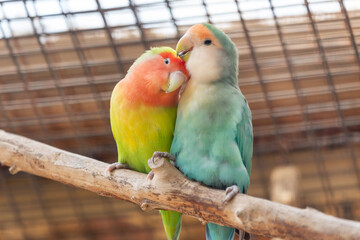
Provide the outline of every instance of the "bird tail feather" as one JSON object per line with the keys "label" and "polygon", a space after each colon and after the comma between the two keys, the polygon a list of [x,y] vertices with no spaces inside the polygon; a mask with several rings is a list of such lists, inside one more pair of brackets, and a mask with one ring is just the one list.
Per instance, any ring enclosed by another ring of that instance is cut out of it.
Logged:
{"label": "bird tail feather", "polygon": [[182,224],[182,214],[177,212],[164,210],[160,210],[160,213],[162,217],[163,223],[165,229],[166,235],[168,240],[178,240],[179,238],[180,233]]}
{"label": "bird tail feather", "polygon": [[218,225],[213,223],[207,223],[206,226],[206,240],[233,240],[235,233],[235,229],[225,226]]}

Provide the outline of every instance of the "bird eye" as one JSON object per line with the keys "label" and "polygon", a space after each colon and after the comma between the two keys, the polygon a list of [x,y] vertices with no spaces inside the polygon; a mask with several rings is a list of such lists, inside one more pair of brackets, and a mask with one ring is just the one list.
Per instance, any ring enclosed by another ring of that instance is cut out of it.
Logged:
{"label": "bird eye", "polygon": [[165,58],[167,59],[164,59],[164,63],[167,65],[171,64],[170,63],[170,59],[169,58]]}
{"label": "bird eye", "polygon": [[212,41],[210,39],[206,39],[204,42],[205,45],[211,45]]}

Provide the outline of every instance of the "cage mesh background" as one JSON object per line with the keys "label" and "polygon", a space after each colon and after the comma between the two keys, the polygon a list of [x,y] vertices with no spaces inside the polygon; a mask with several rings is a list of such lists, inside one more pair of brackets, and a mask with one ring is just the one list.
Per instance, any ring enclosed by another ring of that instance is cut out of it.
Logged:
{"label": "cage mesh background", "polygon": [[[106,0],[34,0],[30,1],[0,1],[0,128],[44,142],[57,147],[108,162],[116,161],[116,150],[109,124],[109,99],[114,85],[122,78],[133,61],[151,46],[175,46],[177,41],[191,25],[201,22],[210,22],[225,31],[236,44],[239,52],[239,85],[252,108],[255,142],[250,195],[269,199],[269,174],[276,166],[295,165],[301,170],[300,199],[301,207],[310,206],[330,214],[349,219],[360,220],[360,140],[360,77],[359,73],[360,15],[360,2],[356,0],[225,0],[159,1],[151,0],[116,1]],[[0,172],[0,239],[135,239],[160,239],[164,237],[160,220],[156,212],[141,213],[137,206],[96,196],[87,192],[25,174],[10,176],[4,166]],[[182,239],[200,239],[204,237],[202,225],[195,219],[185,218]]]}

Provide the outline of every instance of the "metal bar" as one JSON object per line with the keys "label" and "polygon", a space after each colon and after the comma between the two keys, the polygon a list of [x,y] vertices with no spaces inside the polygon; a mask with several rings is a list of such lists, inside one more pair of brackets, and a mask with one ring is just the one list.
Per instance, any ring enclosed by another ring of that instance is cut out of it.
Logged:
{"label": "metal bar", "polygon": [[267,108],[269,109],[269,113],[272,124],[274,126],[276,142],[282,155],[284,162],[288,162],[284,148],[281,147],[281,141],[279,133],[277,120],[273,115],[273,108],[270,100],[268,95],[268,91],[264,81],[263,78],[259,63],[258,62],[254,47],[251,40],[249,32],[247,28],[246,23],[243,17],[242,16],[242,12],[240,8],[238,0],[234,0],[237,7],[237,11],[239,15],[241,24],[244,32],[247,44],[249,47],[251,55],[251,57],[253,61],[256,73],[258,77],[258,80],[260,84],[262,92],[263,93]]}
{"label": "metal bar", "polygon": [[[36,117],[41,130],[41,135],[45,135],[46,130],[45,130],[39,113],[37,108],[35,107],[36,103],[34,98],[31,97],[31,94],[29,90],[29,82],[25,75],[22,73],[19,61],[18,60],[14,55],[13,53],[14,53],[13,49],[10,43],[10,40],[6,38],[5,40],[7,48],[10,54],[10,56],[14,65],[15,65],[17,74],[20,78],[23,84],[25,92],[27,93],[30,98],[31,107]],[[2,25],[0,23],[0,31],[3,36],[5,36],[4,30]],[[2,5],[0,1],[0,5],[3,15],[5,14]],[[12,31],[11,29],[10,27],[10,31]]]}
{"label": "metal bar", "polygon": [[[325,146],[330,146],[337,145],[341,144],[342,138],[336,135],[327,139],[321,136],[314,138],[314,141],[319,141],[318,145]],[[63,135],[65,131],[56,131],[48,131],[49,133],[53,133],[53,136],[47,136],[43,138],[38,137],[37,140],[46,140],[48,137],[55,140],[71,138],[71,134]],[[304,138],[300,138],[288,149],[294,150],[312,147],[313,146],[312,142],[306,142]],[[79,121],[101,120],[101,116],[93,114],[80,114],[74,117]],[[273,142],[264,142],[260,145],[257,145],[255,151],[264,152],[269,152],[274,150],[273,146]],[[254,133],[255,138],[258,137],[268,137],[273,136],[271,130],[258,129],[258,131]],[[305,133],[305,130],[299,129],[301,130],[293,131],[294,127],[290,126],[284,126],[284,130],[280,134]],[[64,116],[58,116],[58,120],[54,115],[54,117],[46,119],[47,124],[61,123]],[[27,126],[32,126],[31,122],[20,122],[14,123],[14,126],[22,127]],[[94,127],[92,130],[94,134],[92,135],[84,135],[85,129],[78,134],[82,137],[87,136],[100,136],[95,131]],[[100,135],[104,136],[108,135],[111,136],[109,127],[106,127]],[[34,131],[23,131],[21,134],[34,136]],[[355,143],[359,139],[358,135],[354,135],[353,140],[350,141]],[[324,128],[318,127],[320,128],[314,128],[315,130],[319,130],[330,129],[326,127]],[[358,120],[354,122],[353,126],[357,126]],[[263,148],[268,148],[269,151],[262,151]],[[325,141],[325,144],[324,144],[320,141]],[[100,129],[99,127],[95,129]]]}
{"label": "metal bar", "polygon": [[[99,11],[96,9],[94,10],[89,10],[75,11],[68,14],[74,15],[79,14],[84,14],[95,13]],[[147,3],[137,4],[137,6],[146,7],[161,5],[162,3],[162,1],[158,1],[158,2]],[[52,14],[46,14],[40,15],[37,17],[41,18],[44,18],[61,16],[64,14],[60,13],[54,13]],[[118,7],[108,8],[104,9],[105,12],[112,11],[114,11],[128,9],[128,6],[124,6],[122,7]],[[26,17],[14,17],[9,19],[11,21],[18,20],[24,20],[29,19]],[[4,1],[2,0],[1,3],[3,4],[9,2],[21,2],[24,0],[16,0]],[[182,0],[176,0],[179,1],[184,1]],[[8,19],[8,18],[5,17],[4,19]]]}
{"label": "metal bar", "polygon": [[[140,3],[136,4],[136,6],[143,7],[148,7],[161,5],[164,2],[160,0],[161,1],[146,3]],[[70,13],[68,13],[73,15],[78,14],[84,14],[95,13],[98,11],[96,10],[82,10],[80,11],[75,11]],[[116,7],[108,8],[104,9],[105,12],[112,11],[128,9],[130,7],[126,6],[122,6],[124,7]],[[258,7],[260,8],[250,9],[242,12],[244,12],[244,13],[261,11],[262,10],[268,10],[268,8],[266,7]],[[301,4],[286,4],[278,6],[277,7],[278,9],[292,7],[301,6]],[[63,14],[59,13],[55,13],[51,14],[44,14],[39,16],[40,18],[53,17],[60,16]],[[176,0],[176,2],[184,2],[188,1],[188,6],[198,6],[198,5],[195,0],[193,4],[187,0]],[[28,18],[26,17],[14,17],[9,19],[13,20],[23,20]],[[7,1],[2,0],[2,3],[11,2],[20,2],[23,0],[11,0]],[[332,4],[333,0],[327,0],[329,1],[324,1],[321,3],[325,3],[327,2]],[[212,16],[225,14],[227,13],[218,13],[216,14],[211,14]],[[186,19],[194,17],[193,16],[191,17],[185,17],[181,19]],[[221,3],[221,0],[217,2]],[[197,16],[195,17],[199,17],[201,16]]]}
{"label": "metal bar", "polygon": [[258,151],[254,151],[254,155],[252,160],[253,162],[253,166],[257,166],[256,167],[261,173],[259,178],[260,178],[259,182],[260,181],[264,194],[264,198],[266,199],[270,199],[270,189],[268,176],[265,175],[266,170],[262,162],[261,157],[262,157],[259,153]]}
{"label": "metal bar", "polygon": [[[16,111],[25,110],[31,108],[31,103],[29,103],[29,100],[15,100],[11,101],[6,101],[6,106],[3,106],[3,109],[9,111]],[[296,107],[277,107],[273,112],[275,117],[282,117],[297,116],[303,113]],[[45,98],[40,98],[37,102],[35,106],[38,108],[42,108],[54,106],[58,106],[62,104],[63,99],[58,97],[47,97]],[[308,115],[310,115],[322,112],[332,112],[330,107],[328,106],[330,102],[324,102],[320,104],[313,103],[307,105],[308,111]],[[79,94],[74,97],[65,97],[69,105],[73,105],[86,103],[90,103],[93,98],[90,94]],[[261,109],[253,110],[253,120],[266,119],[267,117],[267,112],[265,107]],[[343,109],[351,109],[360,107],[360,99],[356,100],[342,101]],[[100,100],[104,102],[107,101],[111,94],[111,90],[103,93],[103,95]],[[34,118],[24,117],[19,117],[12,122],[32,120]],[[62,116],[62,114],[54,114],[50,116],[44,116],[44,119],[47,118]],[[315,92],[308,96],[322,95],[323,91],[319,92]],[[97,113],[97,111],[89,111],[85,112],[81,112],[81,114],[88,113]],[[298,121],[293,123],[283,124],[286,125],[290,125],[295,124],[300,122]],[[266,126],[266,124],[258,125],[259,126]],[[324,121],[320,119],[315,120],[316,121]],[[355,88],[359,92],[360,88]],[[311,123],[305,121],[306,125],[307,124]],[[330,119],[330,122],[333,122],[333,119]],[[287,99],[283,97],[279,99]],[[252,97],[253,101],[256,100]],[[341,91],[345,93],[347,91]],[[75,116],[78,113],[74,113]],[[324,94],[326,96],[328,94]],[[273,98],[276,100],[277,98]]]}
{"label": "metal bar", "polygon": [[62,189],[63,188],[67,195],[67,199],[69,199],[71,207],[73,210],[75,214],[74,215],[80,227],[80,230],[85,239],[95,240],[96,238],[95,234],[92,234],[91,229],[91,228],[87,222],[87,218],[82,209],[82,207],[77,198],[75,198],[73,193],[74,189],[66,185],[62,184],[61,185]]}
{"label": "metal bar", "polygon": [[[0,122],[5,122],[6,127],[5,128],[6,131],[7,129],[12,132],[16,132],[14,131],[14,127],[13,124],[9,117],[7,112],[4,107],[5,107],[3,103],[3,101],[1,95],[0,96],[0,110],[2,118],[1,119],[2,121]],[[3,120],[4,118],[5,120],[5,121]]]}
{"label": "metal bar", "polygon": [[320,151],[317,141],[314,141],[315,137],[314,136],[314,132],[313,127],[309,119],[307,111],[303,98],[300,86],[298,85],[296,77],[293,70],[292,65],[286,45],[286,43],[283,35],[281,29],[278,19],[273,6],[272,0],[269,0],[269,2],[275,24],[277,30],[277,34],[281,43],[282,50],[286,63],[288,71],[290,75],[291,81],[295,91],[296,97],[298,101],[303,120],[305,121],[305,130],[307,137],[306,141],[311,141],[315,143],[312,148],[312,155],[321,178],[320,178],[323,186],[326,199],[328,205],[334,206],[334,203],[331,201],[333,194],[331,190],[330,183],[325,167],[324,163],[324,159]]}
{"label": "metal bar", "polygon": [[[83,66],[88,67],[95,67],[106,66],[112,64],[117,64],[114,62],[103,61],[105,62],[93,63],[89,63],[82,65],[77,65],[71,64],[60,66],[53,66],[52,68],[54,71],[59,70],[76,69],[77,69]],[[31,73],[46,72],[46,69],[48,68],[38,68],[40,69],[22,70],[22,73]],[[9,72],[6,74],[10,74],[15,72]]]}
{"label": "metal bar", "polygon": [[178,24],[177,25],[176,20],[173,13],[171,5],[169,0],[164,0],[169,11],[171,17],[172,23],[173,23],[175,28],[176,28],[176,33],[177,31],[176,38],[180,39],[179,38],[181,37]]}
{"label": "metal bar", "polygon": [[[55,81],[52,79],[46,81],[46,83],[40,82],[42,83],[29,83],[29,91],[35,91],[48,88],[53,85],[49,82]],[[111,75],[103,77],[93,77],[96,79],[95,84],[103,84],[113,82],[117,82],[120,77],[115,76]],[[297,80],[307,80],[317,78],[326,77],[326,74],[312,74],[308,75],[304,75],[296,76]],[[23,90],[16,89],[12,88],[5,87],[12,84],[4,84],[2,89],[0,89],[0,93],[15,93]],[[359,71],[350,71],[336,72],[332,74],[335,77],[358,74],[360,73],[360,69]],[[288,77],[281,78],[269,78],[263,82],[274,82],[287,81],[292,80]],[[242,81],[238,84],[241,86],[251,86],[259,84],[254,82],[250,80],[244,81],[247,79],[241,79]],[[22,73],[35,73],[42,72],[46,71],[46,68],[40,68],[37,71],[33,70],[22,70]],[[72,69],[80,66],[69,66],[67,67],[61,67],[63,68],[53,66],[53,70]],[[84,84],[82,83],[70,85],[67,83],[60,83],[62,87],[83,86]],[[92,67],[108,65],[112,62],[103,62],[98,64],[89,64],[86,66],[92,66]],[[6,78],[11,76],[17,73],[16,71],[12,73],[4,73],[0,76],[6,79]],[[72,79],[72,80],[76,81],[78,80],[85,79],[83,76],[78,78],[67,78],[62,81],[66,82]],[[43,85],[45,87],[39,87]],[[8,88],[10,90],[4,90]],[[105,81],[102,79],[107,79]],[[250,66],[246,66],[247,68]]]}
{"label": "metal bar", "polygon": [[[70,47],[51,49],[47,49],[47,53],[56,53],[66,51],[79,50],[83,50],[101,48],[110,47],[110,44],[93,44],[91,45],[75,47]],[[130,46],[140,44],[142,43],[142,41],[132,40],[131,41],[114,43],[115,47],[124,46]],[[159,43],[164,42],[173,41],[178,39],[178,37],[167,37],[169,38],[155,39],[146,39],[150,43]],[[33,55],[41,53],[41,50],[29,50],[27,51],[14,53],[15,56],[22,56]],[[331,41],[339,39],[344,39],[344,46],[346,46],[346,38],[338,36],[340,37],[334,37],[322,38],[322,41]],[[275,47],[280,45],[278,43],[272,44],[274,43],[269,43],[265,45],[259,46],[260,50],[262,48]],[[302,38],[299,40],[292,40],[292,45],[300,45],[304,43]],[[298,53],[294,53],[294,56],[305,56],[310,54],[306,52],[300,52]],[[11,37],[11,39],[21,39],[32,38],[35,36],[33,35],[25,37]],[[0,58],[8,57],[8,54],[0,54]],[[270,36],[271,35],[261,35],[261,37]],[[238,32],[232,31],[233,34],[240,33]],[[270,57],[263,57],[259,59],[265,59]],[[304,50],[308,49],[313,50],[312,48],[305,48]],[[354,37],[359,37],[360,35],[354,35]],[[55,34],[45,34],[46,35],[57,35]],[[296,34],[301,34],[305,32],[300,32]],[[96,30],[104,30],[100,28]],[[79,29],[75,31],[80,32]],[[68,31],[63,33],[69,33]],[[2,21],[0,18],[0,22]],[[313,52],[316,53],[317,51]]]}
{"label": "metal bar", "polygon": [[[319,23],[328,23],[337,22],[345,19],[341,18],[338,18],[334,19],[328,19],[316,21]],[[302,23],[293,23],[291,22],[286,24],[282,24],[283,27],[287,27],[291,28],[297,26],[301,26],[307,23],[300,22]],[[135,24],[126,24],[128,25],[114,26],[109,26],[109,29],[115,29],[133,27],[138,25]],[[103,30],[103,27],[99,28],[93,27],[95,28],[82,29],[78,29],[75,31],[80,32],[87,32],[92,31]],[[142,26],[157,24],[165,23],[169,23],[168,19],[165,21],[156,21],[149,23],[142,23],[141,22]],[[33,35],[26,35],[22,36],[15,36],[11,37],[14,39],[21,38],[26,38],[33,37]],[[248,31],[253,33],[267,31],[267,30],[260,29],[262,30],[250,29]],[[199,16],[184,17],[180,19],[183,20],[191,19],[195,17],[202,17],[202,15],[197,15]],[[213,13],[215,14],[211,14],[211,16],[218,16],[225,15],[228,13]],[[5,17],[1,20],[0,18],[0,21],[4,20],[10,22],[14,20],[14,18],[7,18]],[[66,33],[69,31],[65,31],[61,32],[62,31],[55,33],[50,33],[53,34],[61,34]],[[352,17],[352,20],[356,20],[360,19],[360,17]],[[45,16],[38,16],[36,17],[40,19],[44,17]],[[18,18],[24,20],[28,18],[26,17],[21,17],[23,18]],[[56,14],[56,16],[63,16],[63,14]],[[74,13],[66,13],[69,15],[74,15]],[[93,10],[90,12],[95,12],[98,10]],[[257,11],[261,9],[255,9],[257,10],[253,10],[253,11]],[[123,7],[123,9],[127,8],[129,7]],[[85,11],[81,13],[88,13]],[[267,10],[269,8],[264,8],[264,10],[266,9]],[[147,39],[148,42],[151,39]],[[137,5],[135,6],[139,6],[141,5]],[[280,5],[279,7],[276,8],[280,8]],[[357,36],[359,35],[354,35]]]}
{"label": "metal bar", "polygon": [[100,203],[102,206],[106,214],[111,220],[111,227],[113,234],[114,232],[116,236],[121,236],[123,229],[120,228],[118,222],[118,218],[116,214],[116,211],[113,206],[113,199],[108,198],[101,196],[100,197]]}
{"label": "metal bar", "polygon": [[336,110],[338,115],[340,119],[341,126],[343,130],[344,134],[344,140],[352,160],[352,163],[354,167],[354,172],[357,178],[358,184],[360,190],[360,168],[357,162],[355,152],[352,145],[349,141],[348,137],[349,135],[344,116],[340,105],[340,101],[337,93],[335,87],[334,81],[330,71],[330,68],[327,60],[325,51],[320,39],[318,30],[312,17],[312,14],[309,5],[308,0],[304,0],[307,11],[316,40],[317,45],[320,52],[324,70],[327,76],[327,80],[333,100],[335,103]]}
{"label": "metal bar", "polygon": [[344,20],[347,28],[349,32],[352,45],[352,46],[354,49],[354,53],[355,53],[358,65],[360,66],[360,54],[358,50],[357,44],[355,38],[354,33],[352,29],[353,29],[351,25],[350,19],[348,15],[348,11],[346,9],[344,5],[343,0],[338,0],[338,2],[340,6],[342,12],[344,16]]}
{"label": "metal bar", "polygon": [[[93,96],[99,111],[103,116],[103,120],[105,127],[108,123],[108,112],[104,103],[100,98],[101,98],[100,94],[95,85],[93,77],[89,70],[85,65],[86,61],[86,58],[83,52],[79,50],[76,51],[76,52],[81,64],[82,70],[84,71],[88,85],[89,85]],[[80,43],[74,31],[72,30],[74,29],[69,19],[62,6],[62,0],[58,0],[61,10],[65,17],[67,26],[70,32],[72,41],[74,45],[78,50],[80,45]]]}
{"label": "metal bar", "polygon": [[[63,90],[59,85],[59,79],[55,71],[53,70],[50,59],[42,43],[41,42],[39,34],[37,32],[34,21],[34,17],[31,17],[29,11],[28,7],[26,3],[26,0],[23,0],[24,7],[28,18],[31,20],[31,25],[33,32],[36,37],[37,42],[41,50],[42,55],[44,58],[47,66],[47,70],[48,70],[54,82],[56,89],[59,95],[63,99],[63,106],[68,116],[69,121],[71,125],[72,125],[74,130],[75,136],[80,146],[82,145],[81,143],[81,139],[76,136],[77,134],[77,129],[75,126],[75,121],[73,120],[71,112],[67,103],[66,104],[65,94]],[[39,117],[39,121],[41,121],[41,117]],[[41,124],[41,127],[43,127],[43,124]]]}
{"label": "metal bar", "polygon": [[104,9],[102,9],[100,4],[99,0],[96,0],[96,2],[98,9],[97,9],[100,13],[102,17],[103,21],[106,31],[108,37],[111,44],[110,44],[112,48],[115,58],[118,67],[119,73],[125,73],[125,70],[123,64],[122,66],[121,58],[116,46],[112,37],[111,32],[107,23],[107,21],[105,17]]}
{"label": "metal bar", "polygon": [[19,230],[21,235],[21,239],[27,240],[30,239],[25,229],[25,224],[23,219],[20,214],[20,212],[17,206],[14,198],[10,190],[9,189],[7,181],[5,177],[4,176],[3,169],[0,168],[0,182],[2,191],[6,197],[7,203],[13,214],[16,224],[19,226],[18,229]]}
{"label": "metal bar", "polygon": [[41,211],[44,217],[45,221],[50,233],[50,235],[52,238],[53,239],[62,239],[56,232],[55,227],[54,229],[55,224],[53,220],[49,214],[45,207],[45,205],[41,192],[39,188],[39,184],[37,181],[38,177],[33,176],[35,175],[26,174],[29,181],[29,184],[35,193],[36,199],[36,200],[38,203]]}
{"label": "metal bar", "polygon": [[140,20],[138,15],[136,7],[138,7],[131,1],[133,0],[128,0],[129,2],[130,9],[131,9],[134,15],[136,21],[136,25],[140,31],[141,41],[145,49],[149,49],[150,46],[149,45],[146,39],[145,33],[143,29],[143,25]]}
{"label": "metal bar", "polygon": [[206,2],[204,1],[206,0],[202,0],[202,4],[205,10],[206,15],[208,22],[208,23],[213,24],[213,22],[211,20],[210,14],[209,14]]}

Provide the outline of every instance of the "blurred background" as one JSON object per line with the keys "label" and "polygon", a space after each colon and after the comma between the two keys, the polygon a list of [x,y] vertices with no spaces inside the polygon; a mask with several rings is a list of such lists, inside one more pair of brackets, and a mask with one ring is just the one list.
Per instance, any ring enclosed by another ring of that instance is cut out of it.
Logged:
{"label": "blurred background", "polygon": [[[191,25],[201,22],[210,22],[226,32],[236,44],[239,52],[239,85],[252,109],[255,140],[253,166],[249,194],[300,207],[310,206],[326,213],[346,219],[360,220],[360,54],[360,0],[129,0],[48,0],[8,1],[0,0],[0,129],[22,135],[73,152],[111,163],[116,161],[116,147],[110,130],[109,115],[109,100],[113,87],[122,78],[133,61],[151,46],[175,46],[177,41]],[[23,173],[11,176],[6,167],[0,167],[0,240],[35,239],[165,239],[158,211],[142,212],[138,206],[122,201],[101,197],[89,192]],[[205,239],[204,227],[197,219],[185,217],[181,239]]]}

